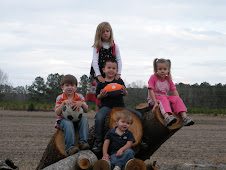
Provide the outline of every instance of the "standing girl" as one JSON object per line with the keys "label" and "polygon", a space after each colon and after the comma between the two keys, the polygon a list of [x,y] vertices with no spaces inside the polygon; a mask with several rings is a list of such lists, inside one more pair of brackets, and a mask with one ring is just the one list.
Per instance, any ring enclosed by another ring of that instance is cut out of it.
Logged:
{"label": "standing girl", "polygon": [[118,46],[114,43],[113,32],[111,26],[108,22],[102,22],[97,26],[94,43],[93,46],[93,56],[90,73],[88,86],[87,89],[86,101],[95,101],[97,105],[97,111],[99,110],[100,104],[100,100],[96,99],[95,95],[96,91],[96,86],[97,82],[101,82],[104,83],[105,81],[105,75],[103,72],[102,67],[103,69],[103,64],[107,58],[112,58],[116,60],[118,64],[118,71],[115,77],[116,81],[117,80],[119,79],[121,75],[122,65],[120,53]]}
{"label": "standing girl", "polygon": [[[179,96],[178,92],[173,82],[172,83],[171,70],[171,61],[169,60],[163,59],[159,59],[155,58],[153,63],[154,73],[150,78],[148,82],[148,91],[149,89],[148,98],[148,102],[150,106],[153,106],[152,112],[154,113],[157,107],[159,106],[161,112],[165,119],[165,124],[166,126],[170,126],[175,123],[176,123],[177,119],[176,118],[172,116],[172,111],[170,105],[171,103],[174,113],[182,117],[183,119],[183,125],[185,126],[189,126],[194,124],[194,121],[186,115],[187,110],[182,100]],[[169,96],[167,95],[168,91],[172,92],[173,96]]]}

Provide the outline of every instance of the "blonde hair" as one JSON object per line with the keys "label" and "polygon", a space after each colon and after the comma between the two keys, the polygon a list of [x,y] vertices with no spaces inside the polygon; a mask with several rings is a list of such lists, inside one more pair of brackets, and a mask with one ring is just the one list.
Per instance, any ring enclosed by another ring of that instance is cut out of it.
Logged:
{"label": "blonde hair", "polygon": [[119,112],[118,113],[116,117],[116,120],[119,121],[119,119],[128,120],[129,120],[132,125],[133,121],[133,117],[132,113],[128,110],[123,110]]}
{"label": "blonde hair", "polygon": [[96,47],[98,49],[102,47],[102,42],[101,38],[102,34],[107,27],[110,31],[110,40],[109,38],[110,47],[112,47],[114,43],[113,32],[111,26],[108,22],[103,22],[101,23],[97,26],[95,37],[94,42],[94,43],[92,47]]}
{"label": "blonde hair", "polygon": [[153,62],[154,73],[157,77],[158,75],[157,74],[158,64],[166,64],[167,65],[169,70],[168,75],[168,79],[169,81],[172,80],[171,69],[171,61],[169,59],[165,59],[161,58],[162,59],[155,58]]}

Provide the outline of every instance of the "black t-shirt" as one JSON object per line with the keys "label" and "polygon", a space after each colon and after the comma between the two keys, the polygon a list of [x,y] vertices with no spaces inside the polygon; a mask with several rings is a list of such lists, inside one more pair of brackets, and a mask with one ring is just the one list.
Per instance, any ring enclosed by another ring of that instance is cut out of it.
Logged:
{"label": "black t-shirt", "polygon": [[116,133],[116,129],[117,127],[114,128],[109,130],[105,136],[104,140],[105,139],[109,139],[110,141],[109,148],[108,152],[111,154],[112,154],[117,151],[124,146],[127,142],[128,141],[136,142],[135,141],[135,139],[131,131],[127,130],[120,136]]}
{"label": "black t-shirt", "polygon": [[[104,106],[111,108],[116,107],[125,107],[123,98],[123,94],[121,94],[117,96],[108,96],[101,99],[101,107],[105,107]],[[125,85],[122,79],[120,78],[117,80],[114,79],[114,80],[110,82],[106,82],[106,80],[104,83],[100,82],[97,84],[96,93],[96,98],[98,94],[100,94],[101,89],[102,89],[107,85],[111,83],[117,83],[125,86]]]}

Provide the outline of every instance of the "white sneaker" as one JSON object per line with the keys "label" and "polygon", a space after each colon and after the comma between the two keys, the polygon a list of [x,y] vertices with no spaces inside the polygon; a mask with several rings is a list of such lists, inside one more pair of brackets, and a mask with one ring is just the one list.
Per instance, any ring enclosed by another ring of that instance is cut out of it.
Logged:
{"label": "white sneaker", "polygon": [[119,166],[115,166],[113,170],[121,170],[121,168]]}
{"label": "white sneaker", "polygon": [[185,126],[189,126],[194,125],[194,121],[192,119],[187,116],[186,116],[184,117],[183,118],[183,125]]}

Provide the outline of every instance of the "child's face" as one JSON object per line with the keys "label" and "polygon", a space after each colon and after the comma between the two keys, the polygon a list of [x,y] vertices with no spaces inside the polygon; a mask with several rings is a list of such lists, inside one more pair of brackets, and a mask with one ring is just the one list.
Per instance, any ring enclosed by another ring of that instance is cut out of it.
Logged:
{"label": "child's face", "polygon": [[74,92],[77,90],[77,86],[74,84],[65,83],[65,84],[61,86],[62,90],[64,91],[66,95],[72,95],[73,94],[74,96]]}
{"label": "child's face", "polygon": [[106,64],[104,68],[103,67],[103,71],[105,74],[106,78],[111,78],[115,77],[115,76],[117,72],[117,63],[111,62],[106,62]]}
{"label": "child's face", "polygon": [[164,78],[165,80],[165,76],[168,75],[169,71],[168,65],[165,63],[159,63],[157,66],[157,74],[159,77],[159,78],[163,80]]}
{"label": "child's face", "polygon": [[118,126],[119,130],[123,132],[127,130],[131,125],[131,121],[128,119],[119,119],[116,123]]}
{"label": "child's face", "polygon": [[101,38],[103,42],[108,42],[110,38],[110,29],[109,28],[105,28],[103,32],[102,33]]}

